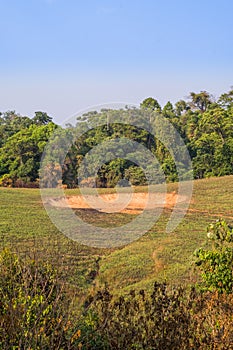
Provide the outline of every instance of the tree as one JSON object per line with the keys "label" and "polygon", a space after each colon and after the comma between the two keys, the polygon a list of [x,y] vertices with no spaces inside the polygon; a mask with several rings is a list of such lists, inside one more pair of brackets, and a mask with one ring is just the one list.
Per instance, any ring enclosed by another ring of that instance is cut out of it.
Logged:
{"label": "tree", "polygon": [[35,112],[35,115],[33,119],[32,119],[34,124],[41,125],[45,125],[51,122],[52,122],[52,118],[49,116],[48,115],[48,114],[44,112],[38,111],[39,112]]}
{"label": "tree", "polygon": [[231,174],[233,170],[233,164],[232,159],[233,155],[232,151],[233,143],[233,134],[232,127],[233,117],[230,112],[218,106],[201,114],[201,115],[197,121],[194,135],[190,143],[193,150],[194,150],[193,163],[194,173],[197,178],[209,176],[222,176]]}
{"label": "tree", "polygon": [[46,125],[31,125],[29,128],[23,129],[8,138],[4,145],[0,150],[0,178],[6,174],[12,179],[12,185],[15,185],[17,180],[22,180],[25,184],[29,182],[33,182],[37,180],[38,176],[38,171],[40,167],[40,160],[45,146],[51,134],[52,134],[56,127],[55,123],[50,123]]}
{"label": "tree", "polygon": [[201,112],[205,112],[209,106],[210,106],[213,101],[213,100],[211,96],[208,92],[204,91],[199,92],[201,93],[197,93],[191,92],[190,95],[191,101],[190,103],[190,107],[195,110],[199,110]]}
{"label": "tree", "polygon": [[141,108],[145,109],[149,109],[154,110],[159,112],[161,111],[161,107],[157,100],[151,97],[147,97],[149,98],[144,99],[142,103],[140,105]]}
{"label": "tree", "polygon": [[233,88],[231,88],[231,90],[227,93],[222,94],[219,98],[218,100],[218,104],[222,107],[226,109],[228,109],[232,107],[233,107]]}
{"label": "tree", "polygon": [[9,111],[2,113],[0,119],[0,147],[3,145],[8,138],[18,132],[22,129],[28,128],[32,123],[32,120],[26,116],[24,117],[14,111]]}
{"label": "tree", "polygon": [[172,104],[169,100],[166,105],[164,107],[162,111],[162,114],[166,117],[172,119],[174,116],[175,118],[175,112]]}
{"label": "tree", "polygon": [[175,105],[175,112],[178,113],[176,114],[180,116],[183,112],[185,112],[190,109],[189,105],[183,100],[179,100]]}

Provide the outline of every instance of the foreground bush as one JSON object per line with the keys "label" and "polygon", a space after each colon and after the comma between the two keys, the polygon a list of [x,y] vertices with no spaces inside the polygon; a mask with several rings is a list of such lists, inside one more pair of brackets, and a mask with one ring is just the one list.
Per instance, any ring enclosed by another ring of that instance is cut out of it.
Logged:
{"label": "foreground bush", "polygon": [[215,223],[211,224],[207,227],[207,241],[212,241],[212,247],[202,248],[196,251],[196,264],[202,272],[202,278],[203,280],[201,286],[203,290],[217,291],[220,293],[233,293],[233,229],[225,220],[219,219]]}
{"label": "foreground bush", "polygon": [[172,288],[165,284],[154,283],[153,293],[149,293],[143,290],[139,292],[131,291],[129,295],[116,297],[112,295],[107,287],[86,298],[83,308],[78,307],[66,291],[67,288],[55,269],[45,262],[21,259],[5,249],[0,255],[0,349],[50,350],[76,350],[80,349],[87,350],[141,349],[150,350],[216,349],[233,349],[233,294],[221,292],[199,292],[194,287],[190,289],[178,287]]}
{"label": "foreground bush", "polygon": [[233,349],[233,294],[229,294],[223,293],[219,294],[218,292],[211,293],[210,291],[206,293],[197,295],[195,308],[194,309],[194,317],[196,326],[195,335],[196,338],[202,339],[202,345],[199,349],[228,350]]}
{"label": "foreground bush", "polygon": [[[225,350],[233,349],[233,295],[210,293],[202,294],[193,289],[189,292],[181,288],[177,288],[172,290],[165,284],[161,284],[155,283],[153,294],[146,293],[143,289],[138,293],[133,291],[127,296],[115,298],[111,295],[107,289],[98,292],[94,297],[90,298],[90,302],[87,313],[96,314],[94,330],[105,340],[105,346],[101,349],[131,349],[162,350],[167,349],[171,350],[196,349],[220,349]],[[97,346],[92,349],[99,349]]]}
{"label": "foreground bush", "polygon": [[165,284],[159,284],[155,283],[153,292],[151,295],[142,290],[138,293],[132,291],[129,296],[122,296],[116,299],[106,289],[96,295],[91,304],[90,309],[95,311],[98,316],[97,330],[104,337],[108,339],[110,349],[187,349],[200,344],[193,338],[193,327],[195,323],[192,317],[192,311],[187,309],[188,305],[183,302],[184,292],[181,288],[169,292]]}
{"label": "foreground bush", "polygon": [[59,280],[57,272],[50,266],[43,262],[36,262],[32,260],[24,261],[7,250],[4,250],[0,256],[0,349],[73,349],[77,345],[80,334],[80,330],[71,325],[69,318],[69,301],[63,289],[63,285]]}

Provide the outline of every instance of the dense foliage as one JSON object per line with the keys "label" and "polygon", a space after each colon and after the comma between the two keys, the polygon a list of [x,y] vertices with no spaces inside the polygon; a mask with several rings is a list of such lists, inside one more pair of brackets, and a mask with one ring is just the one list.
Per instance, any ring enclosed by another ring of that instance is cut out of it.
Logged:
{"label": "dense foliage", "polygon": [[[180,287],[172,288],[165,284],[160,284],[155,282],[153,292],[149,293],[143,289],[138,292],[132,290],[129,295],[125,296],[115,297],[106,289],[99,291],[91,300],[87,314],[95,315],[95,321],[93,324],[93,331],[101,336],[105,342],[100,349],[133,349],[158,350],[169,349],[173,350],[196,349],[232,349],[233,343],[233,323],[232,319],[233,303],[232,294],[228,295],[208,292],[203,294],[193,289],[189,290]],[[100,347],[89,348],[84,345],[84,349],[96,349]]]}
{"label": "dense foliage", "polygon": [[11,349],[65,349],[107,350],[116,349],[159,349],[181,350],[186,349],[231,349],[233,344],[233,303],[232,294],[212,292],[200,292],[193,287],[189,288],[173,287],[155,282],[153,292],[143,290],[137,291],[132,290],[128,295],[115,296],[106,288],[100,289],[87,297],[82,307],[77,307],[78,298],[72,299],[68,292],[67,286],[53,267],[44,262],[24,259],[4,249],[0,256],[0,346],[2,350]]}
{"label": "dense foliage", "polygon": [[53,123],[51,118],[46,113],[40,112],[36,112],[34,118],[23,117],[13,112],[9,111],[0,115],[0,185],[5,186],[14,186],[21,187],[30,186],[30,187],[38,185],[38,173],[40,166],[40,160],[46,144],[49,138],[57,126]]}
{"label": "dense foliage", "polygon": [[233,227],[227,224],[225,220],[217,220],[215,224],[210,224],[207,229],[208,230],[207,234],[208,240],[212,240],[212,247],[201,248],[196,251],[196,255],[197,259],[196,264],[201,269],[203,281],[202,288],[206,290],[216,290],[220,293],[233,293]]}
{"label": "dense foliage", "polygon": [[[189,101],[180,100],[174,105],[169,102],[162,108],[156,99],[149,97],[141,103],[140,108],[127,108],[120,110],[103,109],[98,113],[94,111],[85,114],[78,118],[77,125],[79,130],[87,130],[76,139],[66,156],[62,169],[63,184],[74,188],[78,183],[77,177],[84,178],[80,166],[84,158],[91,149],[98,145],[104,157],[95,182],[101,187],[111,187],[120,182],[123,186],[128,181],[134,185],[146,184],[145,169],[141,169],[137,162],[143,161],[140,152],[134,154],[133,146],[128,150],[129,160],[124,151],[120,152],[117,144],[113,144],[111,150],[107,149],[104,141],[114,140],[116,141],[123,138],[132,140],[146,147],[157,159],[160,164],[147,164],[147,167],[153,166],[157,182],[163,181],[162,173],[164,173],[167,181],[178,181],[178,176],[176,166],[172,155],[168,148],[155,136],[157,131],[162,133],[164,138],[174,136],[169,125],[158,125],[158,115],[162,116],[173,125],[182,137],[191,156],[195,178],[200,178],[233,174],[233,90],[223,94],[216,100],[206,91],[198,93],[190,92]],[[30,186],[38,181],[41,156],[47,141],[57,127],[46,113],[36,112],[35,117],[31,119],[19,115],[14,112],[6,112],[0,115],[0,185],[7,186]],[[85,169],[85,181],[91,186],[93,182],[92,165],[97,164],[102,160],[95,155],[88,153],[90,168]],[[68,125],[66,129],[60,130],[61,139],[58,146],[66,139],[74,138],[76,130],[75,126]],[[47,171],[48,175],[57,171],[57,159],[54,153],[47,165]],[[185,162],[179,145],[174,142],[174,153],[181,152],[180,159],[181,174],[184,179],[187,175],[185,167],[181,168]],[[129,122],[124,125],[119,122],[122,116]],[[138,127],[132,124],[136,119]],[[97,121],[104,124],[97,126]],[[151,129],[147,129],[149,124]]]}
{"label": "dense foliage", "polygon": [[70,304],[70,300],[64,290],[64,284],[59,278],[57,271],[50,265],[42,261],[37,261],[29,259],[23,259],[8,250],[3,250],[0,255],[0,349],[36,349],[76,349],[80,331],[71,323],[69,310]]}

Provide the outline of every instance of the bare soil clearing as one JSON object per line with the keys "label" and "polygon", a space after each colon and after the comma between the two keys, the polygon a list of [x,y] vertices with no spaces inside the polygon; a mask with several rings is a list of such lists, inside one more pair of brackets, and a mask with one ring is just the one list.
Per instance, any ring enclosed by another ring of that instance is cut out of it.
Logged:
{"label": "bare soil clearing", "polygon": [[171,208],[177,203],[181,203],[187,200],[186,196],[180,196],[175,192],[170,193],[154,193],[150,194],[146,193],[137,193],[129,194],[131,193],[100,194],[99,196],[87,195],[85,197],[81,195],[55,198],[51,198],[47,199],[48,204],[56,207],[63,208],[68,206],[73,209],[95,209],[101,212],[111,213],[114,212],[119,212],[129,214],[139,214],[145,209],[153,209],[158,207]]}

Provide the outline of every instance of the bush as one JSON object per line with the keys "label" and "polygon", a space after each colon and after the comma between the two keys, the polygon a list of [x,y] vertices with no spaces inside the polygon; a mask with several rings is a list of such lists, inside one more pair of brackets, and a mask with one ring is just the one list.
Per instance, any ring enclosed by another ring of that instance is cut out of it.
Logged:
{"label": "bush", "polygon": [[202,289],[207,290],[214,291],[216,290],[220,293],[226,292],[227,293],[232,293],[233,289],[233,228],[229,225],[223,220],[217,220],[214,224],[210,224],[207,229],[207,235],[208,241],[212,241],[212,248],[205,249],[201,247],[195,254],[197,259],[195,264],[201,269],[203,281],[202,285]]}
{"label": "bush", "polygon": [[84,349],[108,349],[112,350],[119,349],[131,350],[135,349],[156,350],[162,350],[167,349],[176,350],[199,349],[199,350],[220,349],[225,350],[233,348],[233,295],[221,294],[208,292],[206,293],[200,293],[194,287],[189,291],[180,287],[172,289],[165,284],[154,283],[154,292],[150,294],[142,290],[139,292],[131,291],[130,295],[117,297],[112,296],[108,289],[100,290],[95,296],[90,297],[86,304],[86,319],[92,319],[92,339],[94,334],[102,340],[102,344],[92,343],[92,347],[86,347],[84,342]]}
{"label": "bush", "polygon": [[189,308],[189,302],[184,302],[185,294],[183,288],[178,288],[175,290],[170,290],[166,284],[161,284],[155,283],[153,292],[151,295],[142,290],[138,293],[131,291],[130,295],[114,298],[107,289],[98,292],[94,298],[90,298],[89,312],[96,314],[96,331],[108,344],[108,349],[176,349],[189,349],[199,345],[199,341],[194,338],[195,321],[192,316],[192,312]]}
{"label": "bush", "polygon": [[216,350],[226,350],[233,349],[233,294],[229,294],[223,293],[219,294],[217,291],[212,293],[210,292],[204,293],[200,293],[196,295],[195,307],[193,309],[193,313],[194,321],[196,325],[195,333],[195,337],[198,338],[201,345],[200,349],[203,350],[211,349]]}
{"label": "bush", "polygon": [[59,281],[59,277],[56,271],[47,263],[30,260],[23,261],[16,255],[5,249],[0,256],[0,349],[7,349],[76,349],[79,342],[80,330],[71,324],[69,309],[69,301],[66,294],[63,289],[64,285]]}
{"label": "bush", "polygon": [[8,174],[4,174],[0,179],[0,187],[12,187],[13,185],[13,181],[12,177]]}
{"label": "bush", "polygon": [[91,350],[115,350],[119,349],[132,350],[152,350],[219,349],[224,350],[233,349],[233,308],[232,275],[233,259],[232,255],[233,229],[223,220],[218,220],[213,224],[209,225],[207,236],[213,243],[212,247],[198,249],[196,263],[202,271],[203,281],[201,289],[197,288],[169,287],[166,283],[160,284],[155,282],[153,292],[149,293],[143,290],[138,292],[132,291],[127,295],[114,297],[106,287],[89,296],[85,301],[82,310],[76,300],[74,304],[66,286],[58,272],[49,264],[43,261],[36,261],[29,259],[23,259],[7,250],[3,250],[0,256],[0,349],[31,349],[72,350],[76,349]]}

